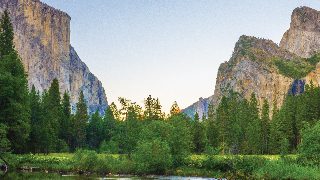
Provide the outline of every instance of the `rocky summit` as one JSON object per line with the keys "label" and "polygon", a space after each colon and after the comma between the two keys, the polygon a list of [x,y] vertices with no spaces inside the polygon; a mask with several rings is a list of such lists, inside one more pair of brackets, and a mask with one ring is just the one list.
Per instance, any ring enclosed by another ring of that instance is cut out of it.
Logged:
{"label": "rocky summit", "polygon": [[91,73],[86,65],[81,60],[74,49],[70,44],[70,23],[71,19],[69,15],[37,0],[0,0],[0,10],[1,14],[6,8],[9,11],[14,28],[15,38],[15,46],[23,62],[24,67],[28,77],[29,89],[32,85],[41,92],[49,88],[53,79],[58,78],[60,85],[60,90],[62,93],[66,91],[70,93],[73,112],[75,111],[75,104],[77,103],[80,91],[83,91],[85,99],[87,103],[90,114],[98,110],[102,115],[108,104],[104,89],[100,81]]}
{"label": "rocky summit", "polygon": [[319,61],[320,57],[318,53],[320,49],[320,12],[308,7],[300,7],[295,9],[292,14],[290,28],[284,34],[279,46],[270,40],[262,39],[244,35],[240,37],[235,46],[232,56],[228,61],[221,64],[219,68],[215,86],[214,95],[206,99],[205,104],[203,99],[197,102],[182,111],[192,118],[197,111],[200,117],[207,114],[208,109],[206,104],[212,104],[215,109],[223,96],[228,96],[231,90],[238,93],[244,98],[249,99],[253,92],[256,96],[261,107],[264,100],[268,101],[272,111],[273,103],[280,107],[285,97],[289,93],[298,94],[303,93],[304,85],[312,83],[316,85],[320,85],[320,66]]}

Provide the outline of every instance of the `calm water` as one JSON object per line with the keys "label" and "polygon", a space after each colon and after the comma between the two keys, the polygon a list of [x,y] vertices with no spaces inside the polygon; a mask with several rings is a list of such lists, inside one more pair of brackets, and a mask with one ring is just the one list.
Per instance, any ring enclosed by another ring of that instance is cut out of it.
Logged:
{"label": "calm water", "polygon": [[9,173],[4,176],[0,176],[0,179],[9,180],[47,180],[51,179],[66,180],[141,180],[152,180],[156,179],[165,180],[214,180],[214,178],[209,178],[189,177],[169,176],[148,176],[144,177],[134,176],[120,176],[108,177],[88,176],[68,175],[63,175],[51,173],[24,173],[13,172]]}

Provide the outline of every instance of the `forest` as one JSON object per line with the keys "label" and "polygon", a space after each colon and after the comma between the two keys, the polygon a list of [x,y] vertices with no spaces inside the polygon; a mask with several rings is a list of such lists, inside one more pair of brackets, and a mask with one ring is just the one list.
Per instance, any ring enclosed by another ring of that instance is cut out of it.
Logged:
{"label": "forest", "polygon": [[[49,89],[41,93],[36,90],[34,85],[29,91],[27,77],[20,59],[13,42],[14,37],[13,30],[8,13],[4,12],[0,22],[0,151],[10,159],[24,157],[29,164],[37,157],[48,157],[54,153],[61,153],[74,154],[68,165],[52,169],[71,169],[101,172],[157,174],[176,174],[183,171],[177,171],[182,167],[190,167],[197,170],[205,169],[210,172],[204,175],[212,175],[210,171],[235,173],[239,176],[248,176],[258,169],[256,173],[262,175],[254,177],[274,177],[267,173],[277,168],[292,168],[299,172],[303,171],[310,175],[301,177],[320,177],[317,173],[320,157],[319,153],[320,133],[320,89],[312,84],[306,85],[304,93],[296,95],[292,94],[287,95],[282,107],[276,107],[276,101],[271,111],[266,99],[260,108],[254,93],[248,101],[236,92],[230,92],[228,96],[223,97],[218,107],[210,106],[208,116],[200,119],[197,113],[193,118],[189,118],[181,112],[177,102],[173,103],[169,114],[164,113],[159,99],[150,95],[145,98],[143,107],[125,98],[119,98],[119,108],[112,102],[103,116],[97,112],[88,116],[86,102],[82,91],[73,113],[68,92],[60,92],[58,79],[54,79]],[[94,169],[101,154],[117,155],[119,161],[126,161],[120,169],[112,170],[108,163],[122,164],[104,157],[107,164],[98,168]],[[47,162],[44,168],[61,163],[57,161],[42,161],[37,158],[35,166],[41,166],[41,163]],[[266,166],[270,157],[276,157],[277,163]],[[295,163],[294,167],[283,166],[282,162],[288,162]],[[192,170],[189,174],[204,174]],[[15,164],[22,167],[21,162]],[[262,155],[277,155],[267,157]],[[296,176],[291,174],[288,178]]]}

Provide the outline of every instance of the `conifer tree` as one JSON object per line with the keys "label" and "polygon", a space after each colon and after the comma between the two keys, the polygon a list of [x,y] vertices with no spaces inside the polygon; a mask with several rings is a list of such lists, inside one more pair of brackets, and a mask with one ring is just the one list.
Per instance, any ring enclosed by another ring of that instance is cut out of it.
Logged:
{"label": "conifer tree", "polygon": [[265,99],[263,103],[261,119],[261,123],[262,137],[262,153],[264,154],[268,154],[269,152],[270,130],[270,126],[269,109],[269,105],[267,100]]}
{"label": "conifer tree", "polygon": [[85,101],[83,92],[81,90],[79,97],[77,105],[76,104],[77,109],[76,113],[73,119],[73,144],[71,148],[73,150],[75,150],[77,148],[84,148],[86,145],[86,129],[88,121],[88,115],[86,103]]}
{"label": "conifer tree", "polygon": [[170,109],[170,115],[173,116],[179,114],[181,111],[176,101],[174,101],[174,102]]}
{"label": "conifer tree", "polygon": [[87,143],[90,149],[98,149],[100,145],[105,138],[105,129],[102,117],[101,118],[98,111],[96,111],[91,117],[90,121],[87,127],[87,134],[86,132],[87,138]]}
{"label": "conifer tree", "polygon": [[41,142],[41,128],[45,128],[46,127],[41,127],[43,119],[43,116],[41,106],[41,98],[39,94],[39,91],[38,93],[33,85],[31,91],[29,95],[31,112],[31,128],[29,144],[29,150],[30,150],[35,153],[37,153],[41,152],[41,149],[39,149]]}
{"label": "conifer tree", "polygon": [[72,132],[72,124],[71,119],[72,117],[71,112],[71,108],[70,97],[68,93],[66,91],[63,96],[62,107],[62,113],[60,133],[60,138],[64,140],[69,146],[71,145],[72,135],[71,130]]}
{"label": "conifer tree", "polygon": [[246,131],[248,132],[248,146],[250,147],[249,154],[260,154],[261,152],[262,143],[261,142],[261,130],[259,114],[258,102],[254,93],[252,93],[251,96],[249,104],[249,113],[250,115],[248,117],[248,126]]}
{"label": "conifer tree", "polygon": [[7,129],[7,137],[10,141],[12,150],[19,153],[23,152],[29,135],[30,129],[30,110],[28,97],[28,93],[27,80],[23,65],[17,53],[14,48],[13,41],[14,34],[8,11],[5,11],[0,21],[0,121]]}
{"label": "conifer tree", "polygon": [[2,58],[5,56],[10,54],[11,53],[15,52],[14,43],[13,41],[14,37],[14,33],[12,24],[10,18],[8,10],[5,10],[0,21],[0,28],[1,26],[0,35],[0,57]]}
{"label": "conifer tree", "polygon": [[205,132],[206,134],[205,128],[203,124],[205,122],[200,122],[200,119],[198,114],[197,111],[194,117],[193,128],[193,141],[195,148],[195,152],[198,153],[203,153],[205,149],[207,140]]}

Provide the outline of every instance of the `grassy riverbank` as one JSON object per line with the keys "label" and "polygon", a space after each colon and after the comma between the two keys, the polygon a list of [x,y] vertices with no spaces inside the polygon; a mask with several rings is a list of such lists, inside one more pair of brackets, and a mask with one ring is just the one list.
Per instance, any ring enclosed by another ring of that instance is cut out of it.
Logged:
{"label": "grassy riverbank", "polygon": [[[251,155],[241,156],[232,155],[228,156],[214,155],[190,155],[184,161],[184,165],[170,169],[163,173],[163,175],[196,176],[222,178],[237,178],[282,179],[320,179],[320,172],[318,167],[304,165],[304,164],[298,161],[297,156],[292,155],[284,157],[264,155],[255,156]],[[149,174],[146,170],[144,173],[141,169],[137,170],[137,163],[133,161],[126,155],[98,154],[92,151],[82,151],[74,154],[69,154],[29,155],[7,155],[8,162],[10,163],[11,170],[26,170],[41,171],[67,173],[72,173],[76,174],[81,173],[85,175],[97,174],[101,175],[120,174],[135,174],[144,175]]]}

